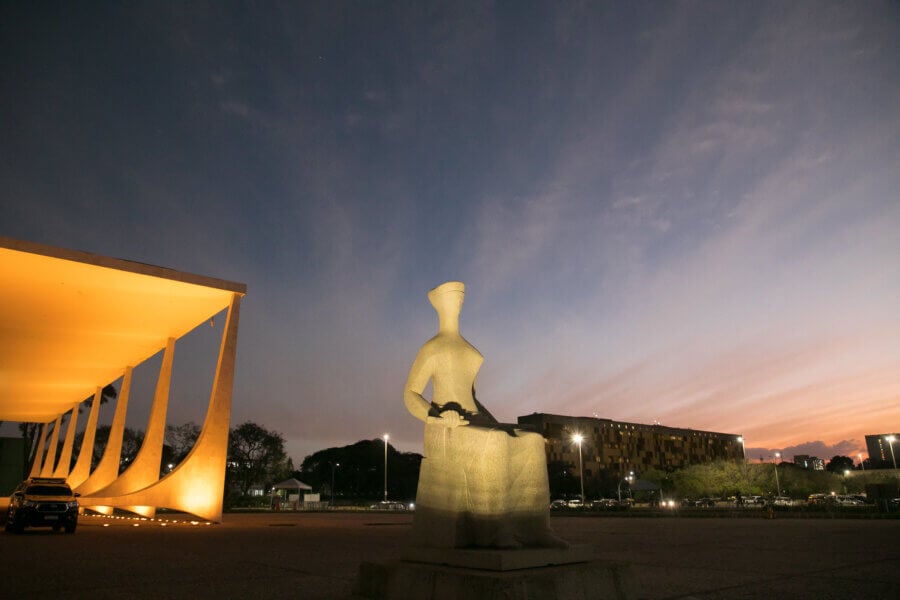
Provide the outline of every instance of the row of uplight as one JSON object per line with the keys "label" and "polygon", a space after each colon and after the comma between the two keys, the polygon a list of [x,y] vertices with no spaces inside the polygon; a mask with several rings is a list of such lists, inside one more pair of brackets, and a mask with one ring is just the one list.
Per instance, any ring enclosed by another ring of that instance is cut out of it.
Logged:
{"label": "row of uplight", "polygon": [[[185,519],[181,520],[173,519],[154,518],[142,517],[132,517],[112,515],[92,514],[88,516],[95,518],[107,519],[114,521],[135,521],[130,525],[134,527],[139,527],[143,524],[150,525],[158,525],[165,528],[171,524],[178,524],[196,526],[202,525],[209,526],[213,524],[208,521],[203,522],[195,520],[189,520]],[[102,527],[109,527],[111,523],[104,523]]]}

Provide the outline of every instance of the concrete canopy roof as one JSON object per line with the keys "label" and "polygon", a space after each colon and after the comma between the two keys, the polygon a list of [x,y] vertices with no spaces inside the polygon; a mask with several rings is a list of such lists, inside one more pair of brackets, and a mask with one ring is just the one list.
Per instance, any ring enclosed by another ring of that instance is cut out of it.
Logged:
{"label": "concrete canopy roof", "polygon": [[104,386],[120,378],[127,366],[136,366],[165,347],[168,338],[180,338],[227,307],[234,293],[245,294],[245,285],[138,263],[0,237],[0,410],[0,421],[48,422],[72,408],[74,404],[92,396],[98,386]]}

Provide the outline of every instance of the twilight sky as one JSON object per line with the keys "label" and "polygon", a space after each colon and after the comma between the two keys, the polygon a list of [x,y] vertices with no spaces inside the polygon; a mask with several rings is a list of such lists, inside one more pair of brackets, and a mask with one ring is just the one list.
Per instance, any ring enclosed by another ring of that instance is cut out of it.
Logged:
{"label": "twilight sky", "polygon": [[[232,423],[253,420],[284,435],[295,464],[315,450],[389,433],[400,449],[421,451],[421,427],[402,404],[402,386],[418,347],[436,331],[436,318],[424,294],[442,281],[457,279],[468,284],[461,331],[487,358],[479,379],[479,400],[506,422],[536,410],[744,434],[751,459],[779,450],[823,456],[864,452],[864,435],[900,429],[900,6],[895,2],[661,2],[553,3],[195,2],[61,3],[0,2],[0,234],[245,282]],[[211,381],[209,354],[222,330],[201,326],[178,350],[169,422],[202,421]],[[151,392],[133,399],[129,426],[144,428]]]}

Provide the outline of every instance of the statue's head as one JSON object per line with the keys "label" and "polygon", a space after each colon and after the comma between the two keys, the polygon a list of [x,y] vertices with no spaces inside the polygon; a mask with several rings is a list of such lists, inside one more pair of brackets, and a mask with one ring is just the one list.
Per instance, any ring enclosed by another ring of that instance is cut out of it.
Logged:
{"label": "statue's head", "polygon": [[428,292],[428,299],[432,305],[439,314],[446,310],[453,310],[457,312],[460,310],[464,299],[465,287],[464,283],[456,281],[452,281],[441,284]]}

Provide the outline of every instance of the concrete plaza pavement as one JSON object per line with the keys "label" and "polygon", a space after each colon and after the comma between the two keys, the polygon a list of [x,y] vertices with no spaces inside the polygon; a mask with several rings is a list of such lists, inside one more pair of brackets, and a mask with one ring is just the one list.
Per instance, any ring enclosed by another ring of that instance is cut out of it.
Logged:
{"label": "concrete plaza pavement", "polygon": [[[82,516],[78,530],[73,536],[37,528],[20,535],[0,534],[3,559],[0,568],[0,596],[24,598],[60,597],[101,599],[158,598],[256,598],[349,599],[360,562],[398,558],[409,530],[412,515],[355,512],[287,513],[226,514],[222,525],[167,523]],[[641,599],[817,599],[900,598],[900,520],[822,519],[585,517],[561,516],[552,518],[554,530],[572,543],[592,545],[596,559],[631,562],[638,573]]]}

